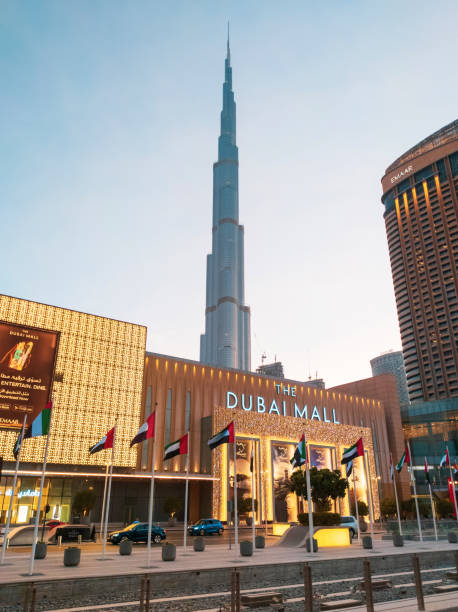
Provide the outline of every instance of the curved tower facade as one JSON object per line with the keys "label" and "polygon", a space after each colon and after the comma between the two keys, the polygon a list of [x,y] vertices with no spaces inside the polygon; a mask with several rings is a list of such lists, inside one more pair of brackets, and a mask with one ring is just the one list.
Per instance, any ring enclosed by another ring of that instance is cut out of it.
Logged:
{"label": "curved tower facade", "polygon": [[458,141],[458,119],[433,134],[408,151],[389,166],[382,180],[384,213],[409,395],[411,402],[439,400],[458,396]]}
{"label": "curved tower facade", "polygon": [[245,370],[250,370],[251,353],[250,338],[250,309],[244,304],[244,228],[239,222],[238,173],[238,149],[236,145],[236,108],[232,86],[232,70],[230,60],[229,39],[225,64],[225,80],[223,86],[223,108],[221,114],[221,128],[218,143],[218,161],[213,164],[213,203],[212,252],[207,257],[205,330],[200,339],[200,361],[208,364]]}

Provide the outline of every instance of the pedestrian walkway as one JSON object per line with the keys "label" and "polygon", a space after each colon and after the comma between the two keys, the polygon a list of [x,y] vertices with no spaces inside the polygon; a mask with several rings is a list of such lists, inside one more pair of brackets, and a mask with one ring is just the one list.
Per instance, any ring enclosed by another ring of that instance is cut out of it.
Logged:
{"label": "pedestrian walkway", "polygon": [[[442,541],[422,543],[416,542],[406,542],[404,547],[397,548],[387,541],[377,541],[373,550],[366,550],[356,543],[349,547],[335,548],[323,548],[317,553],[307,553],[304,548],[286,548],[273,545],[263,549],[256,549],[252,557],[242,557],[236,554],[235,549],[229,550],[227,546],[215,545],[206,548],[205,552],[194,552],[190,546],[184,554],[183,547],[177,547],[177,556],[175,562],[163,562],[161,558],[161,546],[153,547],[151,556],[152,566],[149,571],[155,573],[213,569],[226,567],[290,563],[295,562],[366,558],[391,555],[458,550],[457,545]],[[120,556],[117,547],[108,547],[105,560],[101,560],[101,551],[92,552],[82,551],[80,565],[76,567],[65,567],[63,563],[64,547],[49,555],[44,560],[35,560],[35,569],[34,582],[43,581],[103,576],[117,576],[139,574],[147,570],[147,551],[145,547],[134,548],[131,556]],[[7,565],[0,566],[0,584],[30,581],[31,577],[27,575],[30,556],[23,552],[17,554],[11,549],[6,557]]]}

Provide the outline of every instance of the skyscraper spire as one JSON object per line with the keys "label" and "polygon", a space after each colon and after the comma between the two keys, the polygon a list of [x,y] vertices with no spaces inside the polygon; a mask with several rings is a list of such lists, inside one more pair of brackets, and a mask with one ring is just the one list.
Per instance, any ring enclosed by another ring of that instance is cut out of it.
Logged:
{"label": "skyscraper spire", "polygon": [[238,170],[238,149],[236,145],[236,106],[232,89],[232,69],[230,63],[229,28],[228,23],[227,55],[225,62],[225,80],[223,84],[223,107],[221,113],[221,128],[218,140],[218,160],[213,167],[213,206],[212,253],[207,256],[207,280],[205,320],[205,334],[201,335],[200,348],[200,360],[206,363],[245,370],[249,370],[251,365],[250,321],[250,309],[244,304],[244,228],[239,223]]}
{"label": "skyscraper spire", "polygon": [[230,66],[230,25],[228,20],[227,29],[227,60]]}

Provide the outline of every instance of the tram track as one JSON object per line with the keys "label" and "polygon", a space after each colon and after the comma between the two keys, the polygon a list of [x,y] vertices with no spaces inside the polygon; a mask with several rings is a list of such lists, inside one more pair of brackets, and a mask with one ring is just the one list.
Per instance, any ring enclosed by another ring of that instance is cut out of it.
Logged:
{"label": "tram track", "polygon": [[[201,612],[218,612],[226,607],[232,593],[228,589],[219,591],[202,593],[191,593],[184,595],[169,597],[153,597],[149,603],[151,612],[180,612],[184,611]],[[334,598],[348,597],[349,591],[352,585],[358,585],[363,579],[362,575],[343,578],[317,581],[313,583],[314,593],[319,593],[319,599],[324,600]],[[43,612],[128,612],[139,608],[140,604],[139,599],[128,601],[114,601],[107,603],[88,603],[82,606],[61,608],[38,607]],[[272,591],[280,591],[285,593],[286,610],[302,610],[301,604],[304,600],[303,593],[299,597],[297,591],[305,588],[301,581],[297,583],[268,585],[255,588],[241,589],[241,594],[253,594]],[[387,573],[377,573],[372,576],[373,580],[387,579],[398,582],[390,590],[398,596],[389,598],[401,601],[406,597],[410,596],[415,587],[415,583],[405,581],[414,574],[411,570]],[[442,582],[445,572],[455,570],[453,566],[448,567],[422,569],[421,574],[431,579],[422,581],[427,592],[432,587]],[[349,588],[344,591],[333,589],[343,584],[347,584]],[[216,598],[220,600],[215,608]],[[399,597],[402,590],[404,597]],[[437,577],[432,575],[437,573]]]}

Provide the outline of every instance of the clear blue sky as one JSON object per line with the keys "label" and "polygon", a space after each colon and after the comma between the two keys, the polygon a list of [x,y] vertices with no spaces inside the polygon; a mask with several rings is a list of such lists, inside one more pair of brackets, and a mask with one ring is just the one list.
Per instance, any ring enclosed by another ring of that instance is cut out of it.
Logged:
{"label": "clear blue sky", "polygon": [[331,385],[370,376],[369,359],[388,348],[401,348],[383,219],[380,178],[395,157],[457,116],[458,80],[456,75],[458,6],[456,1],[423,2],[197,1],[42,0],[18,1],[2,0],[0,14],[0,172],[1,242],[0,292],[148,325],[148,349],[198,360],[199,334],[204,330],[205,258],[211,247],[212,163],[216,160],[227,19],[231,22],[233,79],[237,105],[240,160],[240,221],[245,225],[246,299],[252,310],[252,361],[255,368],[263,351],[282,360],[289,378],[305,379],[316,371]]}

